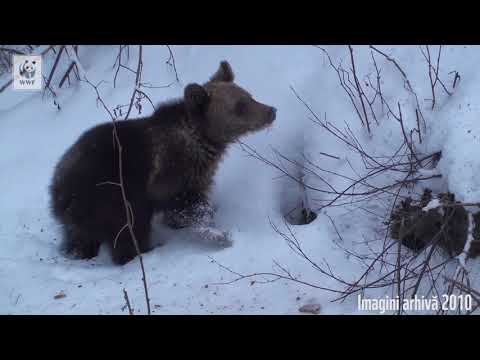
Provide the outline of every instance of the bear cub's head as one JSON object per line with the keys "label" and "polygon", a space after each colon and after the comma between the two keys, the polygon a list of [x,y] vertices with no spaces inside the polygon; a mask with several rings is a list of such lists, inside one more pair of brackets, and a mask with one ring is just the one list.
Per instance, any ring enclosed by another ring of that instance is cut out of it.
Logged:
{"label": "bear cub's head", "polygon": [[184,93],[185,106],[190,116],[204,122],[198,125],[211,140],[217,142],[229,143],[250,132],[261,130],[271,125],[276,117],[276,108],[256,101],[248,92],[234,83],[234,74],[228,62],[222,61],[219,68],[206,84],[202,85],[196,84],[190,84],[186,86]]}

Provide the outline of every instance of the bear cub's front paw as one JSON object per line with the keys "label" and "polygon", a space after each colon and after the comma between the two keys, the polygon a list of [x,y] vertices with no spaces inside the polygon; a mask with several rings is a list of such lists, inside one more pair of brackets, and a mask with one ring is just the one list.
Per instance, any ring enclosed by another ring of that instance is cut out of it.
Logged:
{"label": "bear cub's front paw", "polygon": [[230,233],[225,231],[220,230],[213,227],[198,227],[194,229],[194,232],[199,234],[202,239],[210,243],[223,247],[230,247],[234,244]]}

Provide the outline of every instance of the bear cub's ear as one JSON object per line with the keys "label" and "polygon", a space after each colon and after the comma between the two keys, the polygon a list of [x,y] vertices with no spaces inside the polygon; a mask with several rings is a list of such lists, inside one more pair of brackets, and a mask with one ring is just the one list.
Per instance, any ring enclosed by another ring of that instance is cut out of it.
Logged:
{"label": "bear cub's ear", "polygon": [[216,81],[233,82],[235,77],[232,69],[230,65],[227,61],[222,61],[218,69],[214,75],[210,78],[210,81],[214,82]]}
{"label": "bear cub's ear", "polygon": [[198,111],[204,109],[206,105],[207,105],[209,101],[209,97],[204,87],[198,84],[194,83],[186,86],[184,92],[184,97],[186,106],[190,110]]}

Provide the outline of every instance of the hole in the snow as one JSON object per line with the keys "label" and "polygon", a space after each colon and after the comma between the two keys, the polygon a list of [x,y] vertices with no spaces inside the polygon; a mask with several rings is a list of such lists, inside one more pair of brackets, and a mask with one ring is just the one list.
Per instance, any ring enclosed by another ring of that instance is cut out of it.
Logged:
{"label": "hole in the snow", "polygon": [[310,209],[305,208],[301,207],[298,207],[283,216],[285,219],[289,224],[294,225],[307,225],[313,222],[317,217],[317,213]]}

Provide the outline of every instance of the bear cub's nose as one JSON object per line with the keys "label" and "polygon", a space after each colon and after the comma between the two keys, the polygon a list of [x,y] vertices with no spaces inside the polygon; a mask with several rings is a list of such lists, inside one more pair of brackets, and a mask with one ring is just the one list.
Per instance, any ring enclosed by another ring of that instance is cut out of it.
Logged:
{"label": "bear cub's nose", "polygon": [[272,123],[276,118],[276,114],[277,110],[275,107],[271,107],[270,112],[271,119]]}

